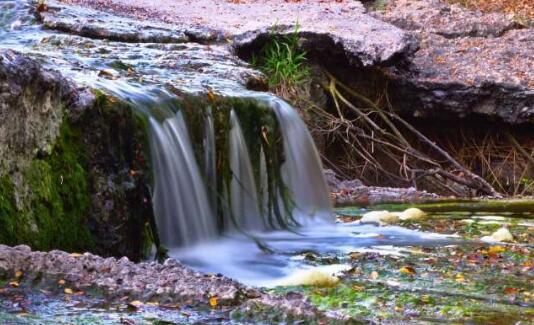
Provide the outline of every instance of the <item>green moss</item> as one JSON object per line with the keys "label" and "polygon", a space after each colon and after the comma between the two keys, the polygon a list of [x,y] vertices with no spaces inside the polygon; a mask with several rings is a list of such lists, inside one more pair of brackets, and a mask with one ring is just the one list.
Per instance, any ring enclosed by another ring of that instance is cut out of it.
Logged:
{"label": "green moss", "polygon": [[16,215],[16,211],[14,193],[15,189],[13,184],[7,175],[0,177],[0,243],[10,244],[11,245],[16,242],[15,232],[17,228],[17,218],[13,217]]}
{"label": "green moss", "polygon": [[0,182],[0,207],[1,219],[0,242],[11,245],[22,244],[28,244],[34,249],[42,250],[59,249],[70,251],[90,250],[94,245],[89,232],[85,224],[87,211],[89,210],[90,198],[87,174],[83,165],[85,164],[84,150],[80,136],[65,122],[62,127],[53,151],[50,155],[40,159],[34,159],[28,168],[22,172],[23,182],[28,189],[28,194],[22,197],[23,203],[20,210],[15,207],[15,188],[9,176],[3,176]]}

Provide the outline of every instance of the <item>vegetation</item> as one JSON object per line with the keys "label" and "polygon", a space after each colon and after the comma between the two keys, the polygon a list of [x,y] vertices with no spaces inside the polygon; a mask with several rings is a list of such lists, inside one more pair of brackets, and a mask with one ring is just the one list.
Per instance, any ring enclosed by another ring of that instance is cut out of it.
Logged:
{"label": "vegetation", "polygon": [[259,53],[259,56],[253,56],[252,63],[267,75],[269,87],[277,92],[283,92],[284,89],[289,89],[297,86],[306,81],[310,76],[310,70],[306,63],[306,52],[299,48],[299,27],[297,23],[294,30],[291,34],[285,35],[277,34],[277,26],[273,26],[270,32],[270,37]]}
{"label": "vegetation", "polygon": [[88,177],[84,168],[85,160],[85,151],[81,143],[80,134],[71,128],[68,123],[64,122],[61,128],[61,132],[52,152],[49,156],[34,159],[26,170],[22,171],[22,182],[16,189],[11,177],[7,176],[0,177],[0,215],[0,242],[8,245],[27,244],[34,249],[40,250],[61,249],[69,251],[83,251],[93,249],[94,245],[86,224],[86,218],[90,203]]}

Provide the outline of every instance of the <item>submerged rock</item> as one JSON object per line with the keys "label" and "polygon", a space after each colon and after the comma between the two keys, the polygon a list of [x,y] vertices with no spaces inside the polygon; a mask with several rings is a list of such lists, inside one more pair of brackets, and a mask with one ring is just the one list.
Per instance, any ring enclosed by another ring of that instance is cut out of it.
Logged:
{"label": "submerged rock", "polygon": [[277,286],[301,286],[299,285],[322,287],[334,287],[339,283],[340,279],[332,274],[326,270],[318,268],[311,268],[313,269],[301,270],[296,272],[292,274],[287,277],[282,279],[274,284]]}

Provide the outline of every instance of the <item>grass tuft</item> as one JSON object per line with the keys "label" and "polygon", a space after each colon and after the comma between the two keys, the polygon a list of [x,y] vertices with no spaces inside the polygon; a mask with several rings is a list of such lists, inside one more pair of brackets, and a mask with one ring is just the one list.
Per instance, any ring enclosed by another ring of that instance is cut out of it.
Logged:
{"label": "grass tuft", "polygon": [[280,35],[276,33],[276,25],[271,29],[269,41],[263,46],[258,57],[253,56],[252,60],[252,64],[266,74],[268,78],[268,84],[271,89],[277,90],[289,88],[297,86],[306,81],[310,75],[310,70],[306,65],[306,52],[299,48],[299,25],[297,24],[294,31],[288,35]]}

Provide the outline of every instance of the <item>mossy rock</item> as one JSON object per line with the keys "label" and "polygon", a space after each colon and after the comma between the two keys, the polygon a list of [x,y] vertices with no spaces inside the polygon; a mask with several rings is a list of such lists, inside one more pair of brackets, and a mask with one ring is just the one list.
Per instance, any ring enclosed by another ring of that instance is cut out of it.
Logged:
{"label": "mossy rock", "polygon": [[[0,184],[0,242],[8,245],[27,244],[38,250],[62,249],[69,251],[81,251],[92,250],[95,245],[86,226],[90,197],[88,183],[88,176],[84,166],[85,162],[85,151],[81,142],[80,135],[71,129],[70,125],[66,121],[62,124],[60,135],[51,154],[45,157],[36,157],[21,174],[22,180],[20,186],[27,190],[16,188],[10,176],[2,176]],[[22,202],[17,205],[17,199]]]}

